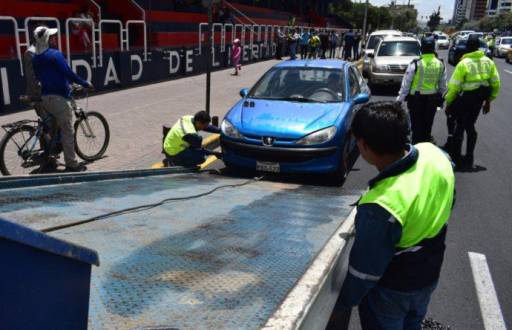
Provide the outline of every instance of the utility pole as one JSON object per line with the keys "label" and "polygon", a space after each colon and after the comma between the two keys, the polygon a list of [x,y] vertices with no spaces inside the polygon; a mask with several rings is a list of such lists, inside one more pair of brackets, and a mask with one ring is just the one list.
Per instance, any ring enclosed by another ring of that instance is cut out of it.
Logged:
{"label": "utility pole", "polygon": [[212,44],[213,44],[212,17],[212,11],[213,1],[209,0],[210,1],[203,1],[203,3],[207,2],[208,6],[208,32],[207,47],[206,76],[206,102],[205,109],[208,114],[210,114],[210,110],[211,80],[211,66],[213,49]]}
{"label": "utility pole", "polygon": [[366,37],[367,19],[368,12],[369,0],[366,0],[365,7],[363,23],[362,34],[362,40],[366,41]]}

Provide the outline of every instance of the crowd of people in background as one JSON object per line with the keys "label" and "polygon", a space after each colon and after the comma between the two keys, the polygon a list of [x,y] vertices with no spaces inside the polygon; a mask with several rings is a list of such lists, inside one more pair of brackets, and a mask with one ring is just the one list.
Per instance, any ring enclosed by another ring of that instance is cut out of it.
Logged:
{"label": "crowd of people in background", "polygon": [[276,59],[282,59],[287,49],[291,61],[297,59],[299,54],[301,59],[333,59],[356,60],[360,58],[360,50],[362,46],[362,38],[360,32],[351,30],[341,34],[337,32],[324,30],[310,29],[290,28],[286,34],[280,27],[276,32],[275,37],[276,47]]}

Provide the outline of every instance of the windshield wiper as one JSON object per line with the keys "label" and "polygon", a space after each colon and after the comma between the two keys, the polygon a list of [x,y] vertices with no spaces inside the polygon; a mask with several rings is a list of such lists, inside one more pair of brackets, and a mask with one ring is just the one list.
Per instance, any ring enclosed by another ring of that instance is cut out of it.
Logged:
{"label": "windshield wiper", "polygon": [[324,103],[324,101],[321,101],[313,99],[302,97],[283,97],[281,98],[275,98],[278,100],[288,101],[297,102],[303,102],[307,103],[312,102]]}

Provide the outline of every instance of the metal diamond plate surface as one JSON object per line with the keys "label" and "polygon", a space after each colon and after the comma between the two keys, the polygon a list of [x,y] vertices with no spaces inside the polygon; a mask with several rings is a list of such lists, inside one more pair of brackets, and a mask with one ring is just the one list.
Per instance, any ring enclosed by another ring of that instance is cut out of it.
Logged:
{"label": "metal diamond plate surface", "polygon": [[[93,268],[89,320],[89,329],[126,329],[158,327],[184,329],[257,329],[271,316],[351,209],[350,204],[356,200],[357,196],[338,188],[306,186],[259,181],[243,187],[220,190],[209,196],[185,201],[172,202],[151,210],[124,215],[53,232],[54,236],[97,250],[100,256],[101,266]],[[43,187],[0,190],[0,216],[39,229],[80,220],[115,210],[159,201],[165,198],[194,195],[222,185],[242,183],[246,180],[187,174],[115,180]]]}

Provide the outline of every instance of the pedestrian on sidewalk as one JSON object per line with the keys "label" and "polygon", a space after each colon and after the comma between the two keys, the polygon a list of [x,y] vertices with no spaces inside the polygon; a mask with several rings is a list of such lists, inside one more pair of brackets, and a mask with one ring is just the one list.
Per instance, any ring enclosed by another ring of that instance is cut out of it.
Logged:
{"label": "pedestrian on sidewalk", "polygon": [[321,41],[315,30],[314,32],[313,30],[312,35],[309,41],[309,50],[310,52],[308,58],[312,59],[316,59],[318,55],[318,49],[320,45]]}
{"label": "pedestrian on sidewalk", "polygon": [[290,32],[288,36],[289,46],[290,60],[296,60],[297,58],[296,54],[297,52],[298,44],[300,37],[299,30],[300,29],[296,28]]}
{"label": "pedestrian on sidewalk", "polygon": [[344,39],[344,53],[343,57],[345,61],[346,61],[353,58],[352,56],[352,52],[354,45],[355,38],[354,35],[352,28],[350,31],[345,34]]}
{"label": "pedestrian on sidewalk", "polygon": [[200,130],[212,133],[220,133],[220,128],[210,125],[211,121],[211,116],[205,111],[199,111],[194,116],[188,115],[184,116],[177,121],[169,131],[164,140],[163,147],[166,158],[164,162],[166,166],[175,166],[194,167],[204,162],[208,155],[214,155],[221,158],[219,153],[207,150],[202,147],[202,138],[199,134]]}
{"label": "pedestrian on sidewalk", "polygon": [[277,47],[276,52],[276,58],[277,60],[281,60],[283,55],[284,47],[284,45],[286,37],[281,28],[278,28],[276,34],[276,43]]}
{"label": "pedestrian on sidewalk", "polygon": [[238,75],[240,70],[242,69],[241,60],[242,50],[241,43],[239,39],[235,39],[233,43],[232,52],[232,63],[235,70],[235,72],[231,75]]}
{"label": "pedestrian on sidewalk", "polygon": [[309,47],[309,41],[311,34],[307,28],[302,34],[301,37],[300,41],[300,45],[301,59],[306,59],[308,55]]}
{"label": "pedestrian on sidewalk", "polygon": [[355,61],[359,59],[359,51],[361,40],[361,35],[359,31],[354,34],[353,53],[353,60]]}
{"label": "pedestrian on sidewalk", "polygon": [[336,51],[338,39],[338,35],[335,31],[331,31],[330,38],[329,37],[330,45],[330,52],[329,56],[332,60],[333,59],[336,57]]}
{"label": "pedestrian on sidewalk", "polygon": [[410,64],[404,76],[397,101],[401,103],[407,101],[411,123],[412,135],[412,144],[431,141],[431,132],[436,112],[438,107],[442,107],[444,101],[443,96],[446,92],[446,71],[443,62],[436,58],[435,54],[435,40],[432,38],[423,38],[421,42],[421,57]]}
{"label": "pedestrian on sidewalk", "polygon": [[363,159],[377,168],[379,174],[369,182],[369,189],[358,202],[355,224],[355,239],[351,250],[347,275],[327,329],[339,329],[340,319],[351,306],[359,306],[359,317],[363,330],[386,329],[419,329],[427,311],[431,296],[437,286],[443,261],[448,221],[451,215],[454,198],[455,178],[450,160],[444,152],[431,143],[421,143],[415,146],[409,144],[409,119],[406,111],[397,102],[378,102],[362,107],[354,116],[351,128]]}
{"label": "pedestrian on sidewalk", "polygon": [[[445,96],[446,105],[446,112],[455,116],[456,122],[452,147],[449,151],[458,168],[464,170],[469,170],[473,169],[474,161],[474,151],[477,140],[477,134],[475,126],[477,120],[481,109],[484,115],[490,112],[491,102],[498,96],[500,89],[500,77],[495,63],[485,55],[483,51],[479,50],[480,44],[479,36],[475,34],[469,36],[466,47],[468,52],[456,66],[448,85],[448,91]],[[467,139],[465,157],[460,156],[464,137],[464,133],[466,133]]]}
{"label": "pedestrian on sidewalk", "polygon": [[322,31],[320,35],[319,35],[321,43],[321,59],[326,59],[326,54],[329,48],[329,43],[330,45],[329,39],[329,35],[326,31]]}

